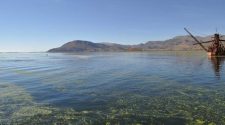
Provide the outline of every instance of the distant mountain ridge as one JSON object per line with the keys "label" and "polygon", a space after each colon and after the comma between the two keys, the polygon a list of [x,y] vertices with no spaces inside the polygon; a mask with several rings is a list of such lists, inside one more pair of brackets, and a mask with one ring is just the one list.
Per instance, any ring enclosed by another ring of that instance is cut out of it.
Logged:
{"label": "distant mountain ridge", "polygon": [[[181,50],[179,51],[186,50],[202,50],[200,46],[196,45],[192,45],[196,42],[189,36],[179,36],[163,41],[148,41],[148,42],[135,45],[123,45],[115,43],[103,43],[105,42],[99,43],[95,43],[90,41],[80,40],[75,40],[67,43],[61,46],[61,47],[51,49],[47,52],[96,52],[107,51],[111,52],[118,51],[142,51],[161,50]],[[201,41],[205,41],[210,40],[212,39],[211,36],[202,37],[198,36],[197,39]],[[207,47],[209,45],[205,44],[203,44]],[[224,37],[221,39],[225,39]]]}

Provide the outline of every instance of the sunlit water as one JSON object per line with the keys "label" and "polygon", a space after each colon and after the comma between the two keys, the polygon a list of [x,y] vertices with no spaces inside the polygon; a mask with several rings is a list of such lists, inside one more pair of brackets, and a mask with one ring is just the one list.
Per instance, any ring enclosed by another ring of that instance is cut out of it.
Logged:
{"label": "sunlit water", "polygon": [[82,124],[94,124],[98,125],[103,124],[111,125],[118,124],[122,125],[125,124],[143,124],[164,125],[203,124],[220,125],[225,124],[225,71],[223,65],[224,58],[215,58],[209,59],[204,52],[143,52],[121,53],[93,53],[71,54],[37,53],[0,53],[0,124]]}

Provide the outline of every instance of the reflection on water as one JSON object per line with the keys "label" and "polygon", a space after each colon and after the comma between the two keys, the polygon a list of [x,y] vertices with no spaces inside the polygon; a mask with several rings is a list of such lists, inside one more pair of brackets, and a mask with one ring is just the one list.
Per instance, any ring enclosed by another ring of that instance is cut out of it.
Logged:
{"label": "reflection on water", "polygon": [[[138,52],[134,53],[97,53],[71,54],[37,53],[0,53],[0,124],[79,124],[90,125],[94,124],[99,125],[103,124],[112,125],[117,124],[142,125],[184,125],[188,124],[192,125],[199,124],[221,125],[225,124],[225,71],[222,66],[223,62],[223,58],[208,59],[204,52]],[[219,80],[217,76],[220,76]]]}
{"label": "reflection on water", "polygon": [[215,73],[216,77],[220,78],[220,71],[224,63],[225,59],[225,57],[209,57],[210,61],[211,59],[213,69]]}

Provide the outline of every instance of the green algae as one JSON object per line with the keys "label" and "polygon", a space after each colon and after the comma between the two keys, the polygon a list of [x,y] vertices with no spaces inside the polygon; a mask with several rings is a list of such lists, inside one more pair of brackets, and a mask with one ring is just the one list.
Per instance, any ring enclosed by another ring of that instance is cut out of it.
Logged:
{"label": "green algae", "polygon": [[[109,107],[111,107],[108,113],[107,121],[110,121],[114,123],[124,123],[124,121],[127,121],[126,124],[139,123],[145,124],[149,123],[156,124],[180,124],[178,125],[187,124],[197,124],[198,119],[203,119],[205,124],[224,124],[225,122],[224,115],[225,117],[225,108],[224,104],[225,100],[225,94],[223,90],[209,88],[196,85],[180,85],[173,82],[167,83],[162,82],[158,87],[154,87],[149,89],[149,96],[143,95],[139,92],[130,94],[126,93],[119,95],[117,99],[112,101]],[[119,94],[116,89],[115,92],[110,92]],[[219,88],[223,89],[223,84]],[[151,95],[153,90],[155,94]]]}
{"label": "green algae", "polygon": [[35,103],[33,99],[30,94],[25,91],[26,90],[18,86],[8,83],[6,84],[0,84],[0,104],[1,102],[0,111],[0,124],[15,124],[19,125],[30,124],[87,124],[100,123],[100,121],[96,120],[97,116],[97,115],[90,111],[86,111],[76,112],[75,110],[71,109],[63,109],[55,108],[51,106],[47,106],[42,104]]}
{"label": "green algae", "polygon": [[47,115],[51,114],[52,112],[51,110],[45,107],[31,106],[29,107],[28,105],[27,107],[23,107],[18,110],[17,112],[13,113],[12,117],[14,118],[21,117],[28,117],[38,115],[38,114]]}
{"label": "green algae", "polygon": [[[87,110],[77,111],[72,108],[59,108],[48,105],[36,103],[30,94],[24,88],[8,83],[4,84],[0,84],[0,123],[5,124],[77,124],[106,124],[111,125],[118,124],[129,124],[133,125],[138,124],[146,124],[159,125],[163,124],[176,125],[204,125],[225,124],[225,95],[222,85],[216,89],[213,89],[209,87],[204,87],[196,85],[179,85],[172,81],[165,83],[164,81],[157,84],[162,84],[159,86],[149,85],[149,94],[137,92],[132,93],[120,92],[116,90],[110,91],[111,95],[118,97],[109,101],[106,106],[105,110]],[[160,81],[160,78],[155,78],[155,81]],[[93,96],[101,94],[99,93],[94,93]],[[139,87],[142,88],[141,82]]]}

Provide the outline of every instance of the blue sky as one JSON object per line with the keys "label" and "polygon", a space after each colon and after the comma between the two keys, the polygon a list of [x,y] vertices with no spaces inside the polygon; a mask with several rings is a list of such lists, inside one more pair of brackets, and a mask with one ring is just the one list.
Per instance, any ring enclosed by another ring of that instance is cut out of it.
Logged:
{"label": "blue sky", "polygon": [[185,35],[183,28],[186,27],[190,29],[195,35],[204,35],[213,34],[217,27],[220,33],[225,34],[225,1],[223,0],[0,0],[0,51],[4,52],[21,51],[45,51],[51,48],[59,46],[71,40],[89,40],[95,42],[113,42],[125,44],[131,44],[142,43],[151,40],[164,40],[179,35]]}

